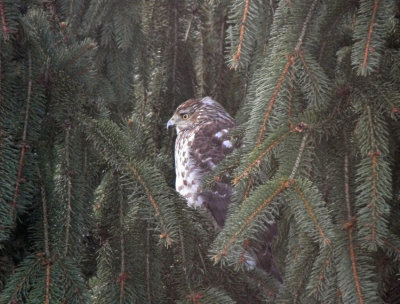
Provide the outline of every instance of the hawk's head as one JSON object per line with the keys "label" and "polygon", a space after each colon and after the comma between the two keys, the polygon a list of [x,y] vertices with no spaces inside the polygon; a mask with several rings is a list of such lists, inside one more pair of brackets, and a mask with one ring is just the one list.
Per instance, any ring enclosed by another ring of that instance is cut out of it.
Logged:
{"label": "hawk's head", "polygon": [[225,119],[230,120],[232,119],[223,107],[216,101],[209,97],[205,97],[198,99],[190,99],[181,104],[176,110],[174,114],[168,122],[167,124],[167,128],[170,126],[176,126],[178,132],[191,128],[195,127],[202,124],[219,119]]}

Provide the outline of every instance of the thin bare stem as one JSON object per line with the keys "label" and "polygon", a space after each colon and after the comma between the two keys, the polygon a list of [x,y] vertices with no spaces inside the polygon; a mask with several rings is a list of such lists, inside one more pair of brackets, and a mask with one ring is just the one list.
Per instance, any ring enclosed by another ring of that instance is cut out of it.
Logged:
{"label": "thin bare stem", "polygon": [[72,201],[72,179],[71,175],[72,173],[70,165],[70,151],[69,147],[70,143],[70,135],[71,127],[68,122],[65,128],[66,133],[65,136],[65,162],[66,162],[64,175],[66,175],[67,183],[67,196],[66,217],[65,240],[64,255],[67,256],[69,250],[70,234],[71,223]]}
{"label": "thin bare stem", "polygon": [[185,276],[187,285],[189,292],[192,296],[193,292],[193,290],[191,286],[189,277],[188,273],[187,264],[186,254],[184,246],[185,243],[184,242],[183,234],[181,228],[179,228],[180,245],[181,249],[182,262],[182,266]]}
{"label": "thin bare stem", "polygon": [[5,39],[8,40],[9,38],[9,32],[6,21],[5,14],[4,4],[4,0],[0,0],[0,10],[2,25],[2,27]]}
{"label": "thin bare stem", "polygon": [[120,233],[120,285],[120,304],[123,304],[125,301],[125,291],[124,287],[126,278],[126,274],[125,247],[124,226],[124,201],[122,195],[122,191],[121,187],[118,187],[119,195],[120,196],[119,201],[119,211]]}
{"label": "thin bare stem", "polygon": [[316,8],[317,5],[320,0],[314,0],[309,10],[306,18],[303,24],[302,30],[295,48],[295,53],[299,52],[304,39],[307,28],[310,21],[312,17],[313,13]]}
{"label": "thin bare stem", "polygon": [[291,173],[289,177],[289,180],[292,180],[294,177],[297,171],[300,164],[301,159],[305,148],[307,137],[308,139],[308,133],[305,133],[303,136],[302,141],[300,145],[299,151],[293,168]]}
{"label": "thin bare stem", "polygon": [[31,100],[32,92],[32,63],[31,54],[29,51],[28,56],[28,82],[27,93],[26,106],[24,124],[22,139],[21,155],[20,156],[17,176],[12,205],[11,213],[13,218],[15,217],[16,213],[17,202],[19,194],[19,190],[21,181],[23,167],[26,149],[27,144],[26,142],[28,127]]}
{"label": "thin bare stem", "polygon": [[152,302],[151,282],[150,271],[150,226],[149,222],[147,222],[146,237],[146,278],[147,296],[147,300],[149,304],[153,303]]}
{"label": "thin bare stem", "polygon": [[[353,275],[360,304],[363,304],[364,302],[358,277],[358,273],[355,254],[353,237],[353,233],[354,225],[352,224],[347,226],[350,227],[347,229],[349,241],[350,256],[352,267]],[[347,220],[351,223],[354,221],[352,216],[350,199],[349,188],[349,160],[347,144],[347,137],[344,131],[345,154],[344,161],[344,170],[345,194],[345,198],[347,213]]]}

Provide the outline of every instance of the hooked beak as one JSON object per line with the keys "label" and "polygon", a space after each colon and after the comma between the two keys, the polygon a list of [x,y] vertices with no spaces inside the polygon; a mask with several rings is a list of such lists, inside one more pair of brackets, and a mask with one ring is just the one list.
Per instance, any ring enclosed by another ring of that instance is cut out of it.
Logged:
{"label": "hooked beak", "polygon": [[174,125],[174,121],[172,117],[167,123],[166,127],[168,130],[169,127]]}

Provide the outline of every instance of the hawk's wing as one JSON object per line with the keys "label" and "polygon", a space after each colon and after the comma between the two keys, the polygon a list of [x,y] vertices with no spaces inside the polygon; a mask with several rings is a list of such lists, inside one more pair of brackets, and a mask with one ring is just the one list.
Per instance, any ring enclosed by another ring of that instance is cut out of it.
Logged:
{"label": "hawk's wing", "polygon": [[[204,175],[208,173],[235,148],[234,144],[229,138],[228,133],[235,124],[233,120],[231,121],[223,120],[225,121],[214,121],[203,125],[200,129],[196,130],[191,152],[192,159],[195,161],[196,167],[200,168],[200,174]],[[223,226],[225,221],[232,191],[229,181],[217,182],[211,190],[206,190],[199,193],[204,199],[204,205],[209,209],[219,226]],[[258,266],[270,273],[282,283],[282,280],[277,266],[273,258],[270,245],[273,239],[277,234],[276,225],[274,222],[263,234],[264,242],[256,253],[256,262]]]}
{"label": "hawk's wing", "polygon": [[[209,173],[218,163],[226,157],[226,155],[233,151],[234,145],[229,138],[228,133],[231,128],[235,126],[234,120],[222,119],[224,120],[214,120],[209,123],[203,125],[195,131],[195,136],[191,151],[192,158],[196,165],[200,170],[202,175]],[[199,193],[204,198],[204,205],[208,208],[220,227],[224,224],[232,190],[232,189],[229,183],[221,182],[217,182],[213,188]]]}

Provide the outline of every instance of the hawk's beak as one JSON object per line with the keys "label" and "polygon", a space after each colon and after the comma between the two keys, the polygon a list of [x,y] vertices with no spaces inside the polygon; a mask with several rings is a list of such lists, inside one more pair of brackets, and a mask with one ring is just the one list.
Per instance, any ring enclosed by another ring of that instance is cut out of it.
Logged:
{"label": "hawk's beak", "polygon": [[168,130],[169,127],[174,125],[174,121],[172,117],[167,123],[166,127]]}

